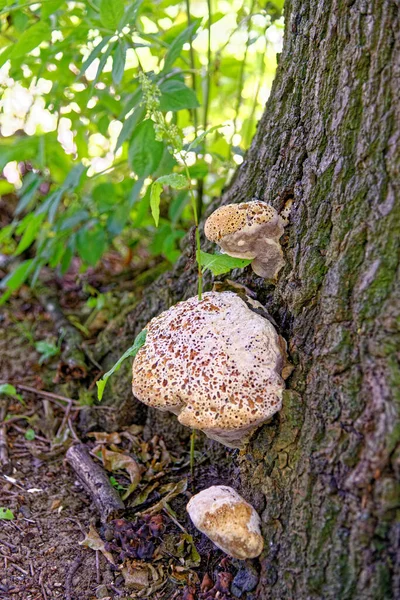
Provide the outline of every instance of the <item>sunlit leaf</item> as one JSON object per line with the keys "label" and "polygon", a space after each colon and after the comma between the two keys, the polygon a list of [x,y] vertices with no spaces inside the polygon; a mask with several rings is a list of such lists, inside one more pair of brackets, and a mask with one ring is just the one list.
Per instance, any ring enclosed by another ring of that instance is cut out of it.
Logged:
{"label": "sunlit leaf", "polygon": [[177,36],[171,44],[169,49],[165,57],[163,71],[169,71],[179,56],[185,43],[186,43],[193,37],[193,33],[197,30],[201,22],[201,19],[196,19],[182,32]]}
{"label": "sunlit leaf", "polygon": [[201,251],[200,255],[201,257],[201,264],[204,269],[209,269],[215,276],[224,274],[230,271],[235,268],[243,268],[251,263],[252,259],[246,259],[236,258],[229,256],[225,254],[216,254],[214,255]]}
{"label": "sunlit leaf", "polygon": [[11,510],[11,509],[4,507],[0,507],[0,520],[12,520],[15,518],[14,514]]}
{"label": "sunlit leaf", "polygon": [[100,5],[100,18],[102,23],[106,28],[116,30],[124,14],[124,0],[101,0]]}
{"label": "sunlit leaf", "polygon": [[112,77],[115,84],[117,85],[121,82],[124,72],[126,56],[126,46],[124,42],[120,42],[117,46],[113,56]]}
{"label": "sunlit leaf", "polygon": [[16,389],[13,385],[9,384],[0,384],[0,394],[2,394],[16,398],[20,401],[22,402],[23,400],[22,395],[18,394]]}
{"label": "sunlit leaf", "polygon": [[80,71],[80,75],[84,73],[90,66],[96,58],[98,58],[102,50],[110,40],[112,36],[106,36],[97,44],[83,64]]}
{"label": "sunlit leaf", "polygon": [[13,59],[23,57],[37,47],[41,42],[50,40],[51,34],[51,27],[47,22],[39,21],[23,32],[16,43],[12,47],[10,58]]}
{"label": "sunlit leaf", "polygon": [[153,218],[155,222],[157,228],[159,223],[160,209],[160,198],[162,190],[162,186],[158,181],[154,181],[151,187],[150,196],[150,207]]}

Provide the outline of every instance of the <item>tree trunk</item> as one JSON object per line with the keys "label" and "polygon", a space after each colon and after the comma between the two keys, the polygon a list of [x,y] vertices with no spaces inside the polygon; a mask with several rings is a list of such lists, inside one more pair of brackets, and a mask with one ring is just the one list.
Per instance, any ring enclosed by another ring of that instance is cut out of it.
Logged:
{"label": "tree trunk", "polygon": [[[399,468],[400,337],[399,254],[400,218],[399,184],[400,102],[399,4],[393,0],[286,0],[285,13],[286,32],[273,89],[251,147],[228,192],[208,210],[222,204],[260,198],[280,209],[288,198],[294,198],[290,221],[283,241],[286,263],[274,288],[247,270],[232,273],[230,277],[255,291],[258,299],[267,307],[288,342],[290,359],[295,366],[284,396],[284,408],[273,421],[259,430],[244,454],[232,453],[230,461],[241,473],[240,491],[261,511],[265,543],[258,599],[372,599],[400,598],[399,548],[400,532],[395,515],[399,508]],[[184,271],[188,256],[183,256],[172,272],[164,275],[149,289],[144,300],[121,320],[118,340],[114,324],[103,338],[99,354],[108,353],[106,367],[127,347],[149,319],[177,301],[196,294],[194,270]],[[109,397],[130,398],[130,366],[110,387]],[[168,436],[174,417],[152,416],[152,420]]]}

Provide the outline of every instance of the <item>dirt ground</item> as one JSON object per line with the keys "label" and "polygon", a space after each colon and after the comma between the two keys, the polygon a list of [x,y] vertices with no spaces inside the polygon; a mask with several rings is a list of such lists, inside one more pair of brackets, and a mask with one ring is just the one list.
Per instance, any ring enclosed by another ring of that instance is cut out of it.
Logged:
{"label": "dirt ground", "polygon": [[[43,302],[27,288],[23,288],[2,310],[0,319],[0,385],[12,384],[19,396],[0,394],[10,465],[0,475],[0,506],[11,511],[13,518],[0,518],[0,598],[14,600],[87,600],[96,598],[207,599],[243,598],[249,600],[257,598],[258,561],[239,561],[227,557],[192,526],[185,509],[192,492],[217,483],[227,483],[222,464],[218,466],[204,451],[196,451],[197,466],[192,481],[189,464],[189,448],[185,443],[168,448],[161,437],[145,434],[142,426],[134,425],[109,435],[96,428],[91,433],[82,427],[84,413],[112,409],[95,405],[95,382],[102,374],[101,368],[85,353],[86,372],[75,371],[68,366],[68,339],[60,333],[58,324]],[[131,300],[130,290],[99,282],[93,272],[86,280],[73,277],[50,285],[53,293],[63,288],[60,310],[82,335],[87,350],[111,318],[121,310],[121,303]],[[124,495],[131,484],[132,491],[124,501],[125,509],[121,517],[104,524],[96,507],[65,459],[68,448],[78,442],[84,443],[96,462],[108,468],[107,473],[118,492]],[[94,289],[103,291],[107,300],[104,306],[87,303]],[[44,356],[46,348],[37,342],[46,342],[53,348],[54,356]],[[116,456],[129,462],[125,471],[114,461]]]}

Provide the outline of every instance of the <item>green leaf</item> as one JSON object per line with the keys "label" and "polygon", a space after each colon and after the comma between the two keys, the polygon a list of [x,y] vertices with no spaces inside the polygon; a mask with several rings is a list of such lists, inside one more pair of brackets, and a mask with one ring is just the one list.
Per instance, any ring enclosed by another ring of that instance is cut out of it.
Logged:
{"label": "green leaf", "polygon": [[104,230],[99,224],[91,229],[87,228],[81,230],[77,236],[77,250],[81,258],[87,263],[92,266],[95,266],[107,248],[107,238]]}
{"label": "green leaf", "polygon": [[116,30],[124,13],[125,6],[124,5],[124,0],[101,0],[100,5],[100,18],[102,23],[106,28]]}
{"label": "green leaf", "polygon": [[170,174],[162,176],[157,179],[157,182],[164,185],[168,185],[175,189],[182,189],[188,187],[188,182],[187,178],[183,175],[175,173]]}
{"label": "green leaf", "polygon": [[162,185],[161,185],[158,180],[152,183],[150,194],[150,204],[151,212],[155,222],[157,228],[159,223],[160,209],[160,198],[162,189]]}
{"label": "green leaf", "polygon": [[30,172],[24,178],[23,185],[20,191],[20,197],[15,213],[16,215],[20,215],[29,205],[35,193],[39,187],[42,180],[36,173]]}
{"label": "green leaf", "polygon": [[113,81],[117,86],[121,82],[124,72],[126,56],[126,45],[123,41],[118,44],[116,49],[113,55],[112,76]]}
{"label": "green leaf", "polygon": [[17,256],[26,250],[32,243],[36,238],[46,214],[29,214],[28,217],[28,221],[22,237],[16,249],[15,254]]}
{"label": "green leaf", "polygon": [[159,107],[162,112],[173,111],[178,111],[184,109],[190,109],[199,107],[199,103],[196,96],[195,92],[180,81],[171,79],[161,84],[160,87],[161,94]]}
{"label": "green leaf", "polygon": [[41,43],[44,41],[48,41],[51,37],[51,26],[45,22],[39,21],[22,33],[15,45],[12,46],[12,50],[10,55],[10,59],[14,59],[24,57]]}
{"label": "green leaf", "polygon": [[142,121],[146,113],[146,110],[144,106],[138,106],[133,112],[125,121],[122,128],[117,141],[116,147],[116,151],[121,147],[124,142],[130,138],[134,130],[139,122]]}
{"label": "green leaf", "polygon": [[35,348],[41,356],[39,362],[40,365],[44,363],[48,359],[59,354],[61,350],[57,346],[51,343],[44,340],[35,343]]}
{"label": "green leaf", "polygon": [[11,183],[10,183],[6,180],[0,180],[0,196],[2,196],[8,194],[9,194],[15,191],[15,186]]}
{"label": "green leaf", "polygon": [[186,28],[183,32],[178,35],[171,44],[166,54],[164,62],[163,72],[170,71],[172,66],[179,56],[185,43],[189,42],[190,39],[193,38],[193,34],[198,28],[201,22],[201,19],[197,19],[192,22],[190,26]]}
{"label": "green leaf", "polygon": [[157,228],[159,223],[160,208],[160,198],[162,190],[162,185],[168,185],[175,189],[180,189],[184,188],[188,186],[188,182],[185,176],[175,173],[159,177],[152,185],[150,192],[150,204],[151,212]]}
{"label": "green leaf", "polygon": [[24,436],[26,440],[31,441],[35,439],[36,435],[34,430],[30,428],[29,427],[26,431]]}
{"label": "green leaf", "polygon": [[213,275],[217,276],[228,272],[235,268],[243,268],[251,263],[252,259],[246,259],[236,258],[229,256],[225,254],[217,254],[213,255],[202,251],[200,253],[200,261],[204,269],[208,269],[212,271]]}
{"label": "green leaf", "polygon": [[139,177],[144,177],[154,172],[160,163],[163,152],[163,144],[155,139],[154,122],[150,119],[146,119],[133,132],[129,149],[129,158],[132,169]]}
{"label": "green leaf", "polygon": [[9,384],[0,384],[0,394],[2,394],[16,398],[23,403],[23,399],[21,395],[17,393],[16,389],[13,385]]}
{"label": "green leaf", "polygon": [[122,29],[125,25],[134,23],[136,19],[137,15],[143,1],[144,0],[137,0],[133,2],[131,0],[119,25],[119,28]]}
{"label": "green leaf", "polygon": [[41,10],[42,19],[44,20],[46,19],[55,13],[61,6],[64,2],[64,0],[48,0],[45,2],[43,2]]}
{"label": "green leaf", "polygon": [[114,151],[116,151],[121,147],[123,143],[130,139],[132,133],[139,122],[142,121],[146,114],[146,110],[144,106],[138,106],[133,112],[126,120],[123,125],[120,133],[118,137],[117,144]]}
{"label": "green leaf", "polygon": [[105,36],[99,43],[92,51],[88,57],[83,64],[80,71],[79,76],[81,76],[89,67],[93,62],[100,54],[102,50],[110,40],[112,36]]}
{"label": "green leaf", "polygon": [[13,512],[9,509],[4,507],[0,507],[0,520],[12,520],[15,518]]}
{"label": "green leaf", "polygon": [[33,258],[25,261],[20,264],[8,275],[0,282],[0,288],[6,288],[12,292],[19,288],[22,283],[26,280],[30,273],[34,269]]}
{"label": "green leaf", "polygon": [[139,350],[144,345],[146,340],[147,330],[145,329],[139,333],[134,342],[132,346],[127,350],[107,373],[96,383],[98,390],[98,398],[100,402],[102,399],[105,387],[110,376],[121,368],[123,361],[129,357],[135,357]]}
{"label": "green leaf", "polygon": [[187,191],[181,191],[172,201],[169,206],[168,215],[170,220],[174,225],[178,222],[185,207],[189,199],[189,195]]}
{"label": "green leaf", "polygon": [[187,149],[188,152],[197,147],[203,140],[208,134],[222,127],[224,127],[224,125],[217,125],[210,128],[202,133],[193,140],[189,145]]}

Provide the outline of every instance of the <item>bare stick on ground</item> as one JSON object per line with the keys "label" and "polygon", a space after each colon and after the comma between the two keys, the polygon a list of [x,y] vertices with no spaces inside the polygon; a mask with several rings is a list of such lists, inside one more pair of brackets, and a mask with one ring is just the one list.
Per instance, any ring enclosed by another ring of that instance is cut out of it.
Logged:
{"label": "bare stick on ground", "polygon": [[70,447],[66,454],[66,459],[95,503],[103,522],[118,515],[124,511],[124,505],[116,490],[112,486],[107,475],[100,465],[96,464],[91,457],[88,450],[84,444],[77,444]]}
{"label": "bare stick on ground", "polygon": [[73,577],[83,561],[83,556],[78,556],[73,562],[70,566],[67,572],[66,578],[65,589],[65,596],[66,600],[72,600]]}

